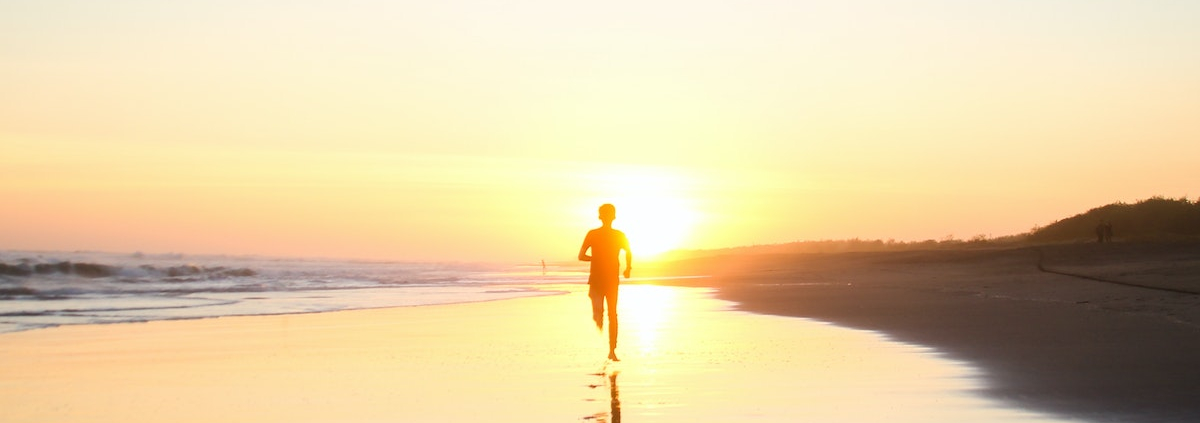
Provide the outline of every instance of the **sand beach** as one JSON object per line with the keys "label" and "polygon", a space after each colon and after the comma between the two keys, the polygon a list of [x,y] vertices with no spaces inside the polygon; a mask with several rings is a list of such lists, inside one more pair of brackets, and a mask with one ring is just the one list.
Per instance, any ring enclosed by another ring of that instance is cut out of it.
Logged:
{"label": "sand beach", "polygon": [[1033,422],[1060,421],[1047,415],[1014,409],[980,395],[979,371],[965,363],[944,360],[927,348],[888,341],[884,335],[803,320],[734,311],[731,303],[713,298],[711,289],[631,285],[623,291],[621,363],[606,362],[604,339],[590,324],[583,286],[559,286],[564,294],[480,303],[292,315],[239,317],[126,324],[68,326],[0,335],[0,403],[9,422],[145,421],[246,422],[513,421],[673,422],[680,421],[934,421]]}
{"label": "sand beach", "polygon": [[1200,419],[1200,310],[1200,246],[1193,243],[1079,243],[1017,248],[756,257],[695,264],[725,275],[712,282],[721,288],[720,297],[738,302],[742,310],[819,319],[851,327],[882,331],[902,341],[934,347],[952,357],[980,365],[986,371],[986,395],[1021,407],[1100,421],[1186,422]]}
{"label": "sand beach", "polygon": [[[1200,1],[825,1],[482,2],[478,1],[236,2],[0,1],[0,182],[0,423],[17,422],[834,422],[1200,422],[1200,200],[1195,199],[1200,157]],[[596,281],[596,310],[620,297],[621,334],[614,361],[587,294],[586,280]]]}
{"label": "sand beach", "polygon": [[[606,362],[604,337],[591,326],[583,284],[545,286],[546,296],[476,303],[301,314],[56,327],[0,335],[0,403],[9,422],[146,421],[322,422],[413,421],[758,421],[893,422],[1194,421],[1200,414],[1194,398],[1200,397],[1200,299],[1180,291],[1192,283],[1173,279],[1170,292],[1046,272],[1038,268],[1080,272],[1101,268],[1095,279],[1142,275],[1196,264],[1190,245],[1169,247],[1069,245],[1042,249],[1008,249],[718,258],[690,263],[693,271],[706,266],[715,276],[624,285],[622,293],[621,363]],[[1113,256],[1125,257],[1122,270],[1107,260]]]}

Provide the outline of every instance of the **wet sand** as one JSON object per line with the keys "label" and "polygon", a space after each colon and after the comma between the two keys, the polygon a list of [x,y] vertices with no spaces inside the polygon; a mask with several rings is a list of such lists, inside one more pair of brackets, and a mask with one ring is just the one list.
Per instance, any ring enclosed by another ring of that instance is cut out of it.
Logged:
{"label": "wet sand", "polygon": [[541,421],[632,422],[820,421],[825,422],[1056,422],[1045,415],[1004,408],[977,394],[981,386],[974,367],[942,359],[926,348],[886,341],[883,335],[797,319],[734,311],[731,303],[712,298],[711,289],[627,285],[622,292],[621,363],[606,363],[605,338],[592,327],[583,285],[561,286],[568,294],[481,303],[308,314],[63,327],[0,335],[0,405],[6,422],[214,422]]}
{"label": "wet sand", "polygon": [[931,346],[953,357],[980,365],[985,374],[987,395],[1021,407],[1100,421],[1127,422],[1200,422],[1200,295],[1188,292],[1200,292],[1200,247],[1196,244],[1117,244],[1081,244],[989,250],[932,251],[817,255],[725,257],[692,262],[691,266],[723,275],[705,283],[722,288],[719,297],[739,302],[741,309],[761,313],[808,317],[851,327],[882,331],[901,341]]}
{"label": "wet sand", "polygon": [[[1200,251],[1193,245],[1127,245],[1113,244],[1011,249],[790,256],[723,257],[691,263],[718,277],[658,282],[705,286],[690,288],[626,285],[622,292],[622,363],[606,364],[604,337],[592,328],[582,285],[556,287],[568,294],[482,303],[309,314],[63,327],[0,335],[0,404],[6,422],[141,421],[578,421],[829,421],[998,422],[1063,420],[1173,422],[1200,421],[1200,298],[1186,292],[1200,285],[1194,277]],[[818,319],[838,326],[770,314]]]}

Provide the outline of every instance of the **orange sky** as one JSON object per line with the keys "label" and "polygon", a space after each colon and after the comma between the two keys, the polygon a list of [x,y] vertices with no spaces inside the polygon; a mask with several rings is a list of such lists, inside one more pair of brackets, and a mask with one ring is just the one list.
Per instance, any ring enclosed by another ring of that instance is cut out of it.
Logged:
{"label": "orange sky", "polygon": [[637,252],[853,237],[914,240],[1013,234],[1110,202],[1199,194],[1200,117],[1200,7],[1193,2],[1035,1],[982,5],[932,0],[899,6],[887,1],[616,2],[584,4],[544,1],[495,3],[453,0],[442,2],[143,2],[11,1],[0,4],[0,149],[0,248],[291,255],[428,260],[513,261],[572,260],[600,202],[613,202]]}

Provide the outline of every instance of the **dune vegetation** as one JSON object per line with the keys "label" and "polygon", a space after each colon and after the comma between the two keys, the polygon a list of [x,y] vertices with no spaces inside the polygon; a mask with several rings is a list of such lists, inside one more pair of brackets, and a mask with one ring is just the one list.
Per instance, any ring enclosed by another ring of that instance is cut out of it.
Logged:
{"label": "dune vegetation", "polygon": [[949,235],[942,238],[917,241],[901,241],[876,239],[812,240],[787,243],[744,246],[712,250],[677,250],[664,255],[663,259],[672,260],[721,255],[748,254],[777,254],[862,252],[1001,247],[1068,242],[1094,242],[1096,238],[1096,227],[1104,222],[1112,226],[1114,242],[1192,241],[1200,239],[1200,199],[1192,202],[1186,198],[1173,199],[1157,196],[1130,204],[1119,202],[1097,207],[1076,215],[1059,220],[1045,226],[1038,226],[1025,233],[996,237],[977,235],[965,239]]}
{"label": "dune vegetation", "polygon": [[1030,242],[1061,242],[1095,238],[1095,227],[1103,222],[1113,226],[1113,239],[1119,241],[1160,241],[1200,239],[1200,199],[1194,202],[1185,198],[1173,199],[1161,197],[1154,197],[1131,204],[1115,203],[1091,209],[1083,213],[1057,221],[1047,226],[1033,229],[1025,238]]}

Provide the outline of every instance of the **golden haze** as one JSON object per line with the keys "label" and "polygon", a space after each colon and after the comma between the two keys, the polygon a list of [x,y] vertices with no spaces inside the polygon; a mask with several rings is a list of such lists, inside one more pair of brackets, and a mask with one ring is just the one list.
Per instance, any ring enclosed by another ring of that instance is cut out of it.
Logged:
{"label": "golden haze", "polygon": [[345,7],[312,3],[156,3],[116,0],[103,3],[6,2],[0,5],[0,25],[9,41],[0,47],[0,219],[0,248],[329,256],[417,260],[524,261],[571,260],[600,203],[613,201],[639,255],[676,247],[707,248],[813,239],[869,238],[915,240],[1014,234],[1105,203],[1196,194],[1200,98],[1200,29],[1190,19],[1200,13],[1195,2],[1156,3],[1056,0],[1028,3],[933,1],[901,8],[883,0],[606,3],[386,2]]}

